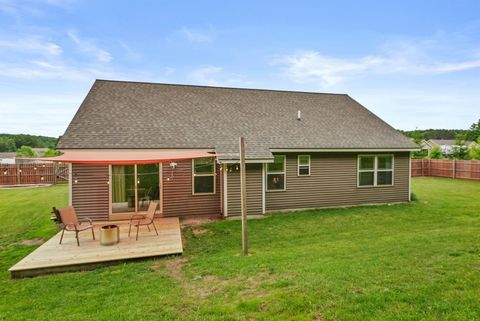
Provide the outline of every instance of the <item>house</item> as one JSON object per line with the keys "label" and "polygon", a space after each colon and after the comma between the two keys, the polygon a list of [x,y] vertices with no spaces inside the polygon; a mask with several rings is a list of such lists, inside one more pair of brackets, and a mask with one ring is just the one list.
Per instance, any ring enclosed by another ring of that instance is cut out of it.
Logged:
{"label": "house", "polygon": [[[447,155],[451,154],[454,148],[459,147],[456,140],[452,139],[431,139],[427,140],[422,141],[422,149],[432,150],[431,149],[436,145],[440,146],[442,153],[442,154]],[[470,141],[465,141],[464,146],[468,149],[472,146],[476,146],[477,144],[476,142]]]}
{"label": "house", "polygon": [[6,164],[4,165],[11,164],[15,164],[16,153],[14,152],[0,152],[0,164]]}
{"label": "house", "polygon": [[112,220],[128,218],[132,212],[144,210],[151,199],[161,202],[157,214],[164,216],[186,216],[205,215],[232,218],[240,214],[239,136],[245,136],[248,215],[260,215],[271,212],[314,208],[407,202],[410,198],[410,152],[418,147],[348,95],[270,90],[230,88],[117,81],[97,79],[56,147],[65,153],[56,160],[71,163],[70,203],[76,207],[78,215],[98,220]]}
{"label": "house", "polygon": [[[9,165],[25,163],[44,163],[45,161],[38,160],[18,159],[16,156],[16,152],[0,152],[0,164]],[[35,153],[39,156],[43,156],[45,152],[49,149],[47,148],[32,148]]]}

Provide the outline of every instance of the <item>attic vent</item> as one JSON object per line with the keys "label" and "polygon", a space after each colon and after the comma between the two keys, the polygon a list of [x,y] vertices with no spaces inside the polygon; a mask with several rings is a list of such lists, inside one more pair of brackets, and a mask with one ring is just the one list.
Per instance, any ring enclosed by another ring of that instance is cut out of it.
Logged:
{"label": "attic vent", "polygon": [[301,120],[301,112],[302,111],[298,110],[297,115],[297,120]]}

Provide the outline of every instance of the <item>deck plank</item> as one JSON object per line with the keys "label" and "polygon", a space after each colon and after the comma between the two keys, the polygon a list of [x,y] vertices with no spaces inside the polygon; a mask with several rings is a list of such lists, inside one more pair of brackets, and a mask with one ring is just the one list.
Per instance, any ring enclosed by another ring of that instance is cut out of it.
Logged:
{"label": "deck plank", "polygon": [[9,269],[12,277],[23,277],[34,276],[43,274],[69,271],[84,270],[104,265],[110,265],[114,262],[151,257],[178,254],[183,253],[180,225],[178,217],[167,217],[154,220],[159,233],[158,237],[152,228],[150,233],[146,227],[141,227],[138,241],[135,240],[135,229],[132,227],[132,235],[128,238],[128,224],[120,223],[120,241],[117,245],[105,246],[100,245],[99,238],[99,227],[104,224],[97,224],[95,228],[96,240],[92,240],[91,231],[80,232],[80,247],[76,245],[75,233],[66,231],[62,244],[59,244],[61,232],[58,233],[16,264]]}

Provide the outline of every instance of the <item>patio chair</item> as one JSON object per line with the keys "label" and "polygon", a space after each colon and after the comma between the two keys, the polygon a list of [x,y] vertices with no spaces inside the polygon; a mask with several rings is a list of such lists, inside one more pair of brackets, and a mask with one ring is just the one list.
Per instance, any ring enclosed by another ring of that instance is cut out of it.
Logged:
{"label": "patio chair", "polygon": [[[77,246],[80,246],[78,234],[79,232],[91,229],[93,238],[95,240],[94,228],[91,220],[87,218],[80,220],[77,217],[74,207],[68,207],[62,208],[57,209],[59,213],[63,225],[62,232],[59,244],[62,244],[63,237],[65,231],[74,231],[76,234]],[[83,226],[81,221],[88,222],[88,224],[83,224]]]}
{"label": "patio chair", "polygon": [[129,224],[129,238],[130,236],[132,226],[136,227],[137,228],[136,235],[136,240],[138,240],[139,228],[141,226],[147,226],[147,227],[150,233],[151,229],[150,231],[150,225],[153,225],[154,228],[157,235],[158,235],[158,232],[155,225],[154,221],[154,217],[156,209],[158,206],[158,202],[154,202],[152,201],[149,205],[147,212],[145,215],[141,214],[136,214],[131,217]]}
{"label": "patio chair", "polygon": [[145,207],[144,206],[144,203],[147,202],[147,205],[151,200],[151,196],[150,196],[152,188],[153,187],[149,187],[144,193],[140,200],[141,204],[141,208]]}

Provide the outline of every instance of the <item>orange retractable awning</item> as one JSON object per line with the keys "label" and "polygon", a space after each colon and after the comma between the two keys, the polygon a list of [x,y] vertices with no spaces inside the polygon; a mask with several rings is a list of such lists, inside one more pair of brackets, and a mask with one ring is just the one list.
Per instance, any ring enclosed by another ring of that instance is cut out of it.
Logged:
{"label": "orange retractable awning", "polygon": [[32,158],[36,160],[59,162],[81,164],[114,165],[148,164],[179,161],[193,159],[197,158],[212,157],[216,156],[216,154],[207,150],[173,150],[129,151],[67,151],[62,155],[54,157],[48,157]]}

